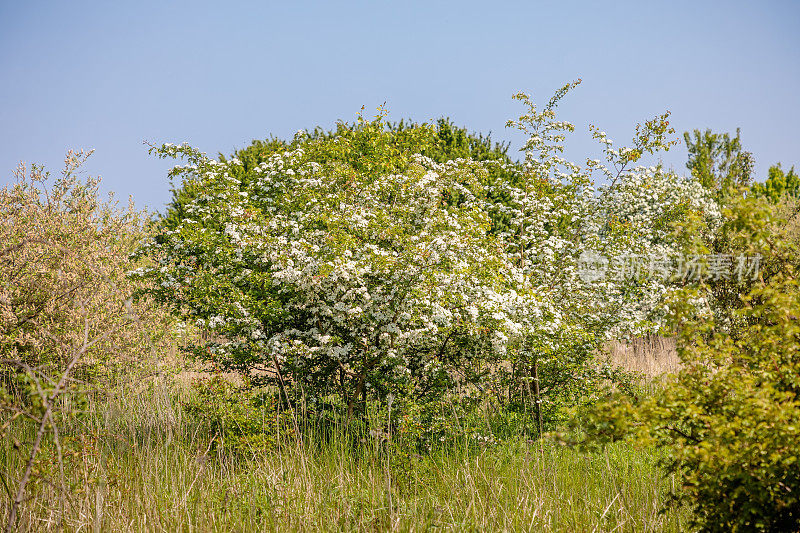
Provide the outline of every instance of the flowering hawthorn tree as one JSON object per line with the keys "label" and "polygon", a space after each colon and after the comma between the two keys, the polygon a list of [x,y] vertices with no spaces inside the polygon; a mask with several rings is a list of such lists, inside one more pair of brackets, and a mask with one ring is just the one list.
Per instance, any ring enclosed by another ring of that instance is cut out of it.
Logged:
{"label": "flowering hawthorn tree", "polygon": [[[586,280],[580,274],[581,260],[588,252],[615,261],[632,252],[653,260],[676,252],[681,243],[672,236],[672,223],[681,217],[713,213],[714,208],[701,185],[658,168],[632,167],[645,153],[669,148],[667,114],[639,127],[632,148],[615,149],[603,132],[593,132],[602,145],[607,161],[590,160],[584,168],[561,157],[565,135],[575,127],[555,119],[555,106],[575,83],[560,89],[541,112],[526,95],[518,95],[529,111],[513,123],[529,135],[524,165],[462,159],[440,163],[422,155],[433,138],[432,126],[422,125],[406,130],[401,144],[388,132],[382,117],[338,129],[336,135],[309,137],[301,131],[291,143],[272,145],[273,153],[257,165],[234,158],[215,161],[187,145],[153,147],[159,157],[184,158],[188,164],[171,170],[193,194],[184,197],[179,215],[163,219],[154,238],[143,245],[139,253],[153,258],[153,264],[134,273],[154,281],[152,292],[200,327],[217,335],[216,341],[197,347],[197,354],[226,368],[300,392],[310,402],[336,392],[351,412],[370,395],[379,399],[396,392],[420,397],[451,390],[457,380],[488,382],[493,372],[512,397],[512,388],[532,398],[531,378],[538,408],[585,395],[600,376],[591,362],[600,343],[616,333],[656,327],[666,282],[656,276],[628,276]],[[600,172],[609,183],[596,190],[592,173]]]}
{"label": "flowering hawthorn tree", "polygon": [[[593,136],[601,143],[606,161],[589,160],[584,167],[562,158],[566,134],[575,130],[572,124],[556,120],[555,111],[558,101],[580,81],[563,86],[540,112],[525,93],[515,96],[529,107],[527,113],[508,125],[518,127],[530,137],[525,146],[525,167],[509,182],[500,184],[509,199],[488,209],[502,211],[510,220],[509,229],[500,235],[511,267],[507,277],[520,280],[502,312],[506,328],[498,332],[508,349],[505,379],[525,397],[533,396],[528,381],[532,379],[536,390],[541,389],[543,397],[533,401],[553,410],[563,401],[573,402],[590,397],[598,378],[609,377],[608,369],[591,363],[602,343],[611,337],[657,330],[665,321],[664,297],[669,289],[669,279],[655,268],[650,272],[616,272],[590,280],[581,275],[581,263],[586,257],[600,259],[620,268],[632,260],[651,267],[668,262],[681,252],[682,242],[674,235],[674,224],[685,217],[698,216],[713,220],[719,218],[719,209],[707,191],[696,181],[678,176],[659,167],[634,166],[644,154],[670,148],[668,113],[638,127],[631,147],[615,149],[605,133],[592,128]],[[600,173],[606,184],[595,188],[595,173]]]}
{"label": "flowering hawthorn tree", "polygon": [[335,158],[322,165],[314,160],[341,149],[340,139],[322,140],[305,147],[276,153],[250,173],[242,174],[238,159],[219,163],[187,146],[165,145],[155,151],[164,157],[184,156],[190,165],[173,169],[173,175],[187,175],[197,196],[185,208],[186,218],[172,229],[164,229],[140,250],[156,259],[153,267],[135,272],[156,280],[156,293],[203,328],[218,334],[220,341],[203,348],[206,356],[228,369],[258,373],[285,386],[288,381],[302,388],[306,399],[313,401],[326,392],[339,392],[350,410],[371,389],[381,396],[407,386],[425,390],[445,372],[442,359],[449,344],[479,342],[493,324],[491,308],[501,290],[508,265],[476,193],[484,168],[472,161],[455,161],[443,165],[410,153],[397,155],[396,172],[382,172],[378,165],[386,154],[379,145],[388,139],[379,118],[374,122],[360,122],[357,141],[368,139],[379,148],[375,168],[359,171]]}

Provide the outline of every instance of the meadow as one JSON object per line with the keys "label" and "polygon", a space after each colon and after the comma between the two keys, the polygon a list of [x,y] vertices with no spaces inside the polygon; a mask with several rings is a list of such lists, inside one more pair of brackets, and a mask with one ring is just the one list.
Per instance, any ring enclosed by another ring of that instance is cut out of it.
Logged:
{"label": "meadow", "polygon": [[[138,389],[123,388],[92,407],[74,426],[61,428],[67,494],[62,494],[57,484],[57,454],[52,444],[42,449],[36,464],[39,474],[21,511],[17,528],[27,531],[580,531],[685,531],[688,513],[680,508],[661,513],[666,498],[677,482],[655,464],[661,452],[624,443],[609,446],[599,453],[585,453],[559,445],[519,437],[481,448],[450,445],[423,455],[404,453],[370,430],[357,435],[343,428],[302,427],[300,440],[293,431],[279,436],[276,448],[265,454],[230,453],[210,448],[212,434],[187,416],[179,403],[188,391],[183,380],[157,378]],[[6,477],[20,478],[26,462],[13,443],[32,441],[32,425],[14,424],[0,449]],[[7,515],[10,498],[4,498],[0,510]]]}
{"label": "meadow", "polygon": [[800,262],[800,179],[776,165],[765,184],[753,183],[752,160],[735,136],[687,132],[690,177],[641,160],[675,145],[668,112],[637,126],[630,145],[617,148],[604,132],[590,128],[606,159],[573,163],[560,156],[572,124],[556,120],[556,105],[579,81],[565,85],[541,108],[522,92],[515,96],[527,110],[513,125],[529,135],[522,162],[510,159],[506,147],[442,119],[432,124],[389,123],[382,107],[374,119],[338,124],[334,131],[300,131],[291,139],[258,141],[228,157],[211,158],[188,144],[151,146],[152,155],[181,161],[168,172],[176,187],[164,213],[149,213],[99,197],[99,180],[83,177],[79,169],[90,153],[69,152],[61,175],[54,180],[41,166],[19,167],[13,184],[0,190],[0,471],[5,531],[790,531],[800,529],[800,350],[800,293],[795,276]]}

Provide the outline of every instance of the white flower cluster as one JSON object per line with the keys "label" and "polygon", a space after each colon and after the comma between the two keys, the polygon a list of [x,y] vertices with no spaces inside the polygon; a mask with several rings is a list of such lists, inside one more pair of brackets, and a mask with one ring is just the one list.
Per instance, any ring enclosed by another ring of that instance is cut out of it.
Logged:
{"label": "white flower cluster", "polygon": [[[230,339],[226,349],[257,349],[266,359],[304,358],[319,366],[361,372],[381,364],[399,377],[410,372],[413,357],[426,354],[422,364],[432,372],[442,367],[432,346],[445,346],[452,335],[486,340],[495,356],[503,358],[509,350],[535,348],[545,353],[558,350],[567,339],[657,327],[661,300],[668,289],[663,279],[605,279],[589,283],[581,278],[580,257],[588,251],[609,258],[631,253],[646,257],[675,255],[679,251],[671,235],[671,223],[690,212],[716,220],[720,210],[697,182],[651,166],[614,172],[595,159],[584,169],[560,157],[565,132],[572,131],[572,125],[554,120],[551,106],[540,112],[530,103],[530,112],[515,123],[529,133],[524,169],[506,169],[517,173],[515,181],[483,185],[492,164],[461,160],[440,164],[417,154],[402,172],[378,174],[358,173],[345,164],[310,160],[305,149],[279,151],[248,172],[237,159],[219,162],[185,146],[164,145],[161,156],[187,156],[190,164],[173,170],[193,186],[194,196],[182,207],[185,218],[164,229],[159,237],[142,247],[159,265],[135,274],[153,277],[167,296],[201,319],[197,323]],[[625,148],[615,149],[603,133],[600,137],[612,159],[629,157]],[[595,189],[591,176],[594,169],[610,177],[608,185]],[[505,217],[506,227],[493,229],[490,212]]]}

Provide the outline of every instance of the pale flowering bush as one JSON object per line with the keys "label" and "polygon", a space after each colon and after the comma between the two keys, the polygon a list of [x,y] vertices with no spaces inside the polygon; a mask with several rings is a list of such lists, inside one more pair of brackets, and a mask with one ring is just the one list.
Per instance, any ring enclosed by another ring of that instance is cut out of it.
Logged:
{"label": "pale flowering bush", "polygon": [[169,319],[150,302],[131,300],[135,285],[124,275],[131,267],[128,256],[145,234],[147,217],[130,205],[122,209],[112,201],[104,202],[98,197],[99,180],[92,178],[81,179],[78,170],[88,154],[69,152],[59,179],[52,179],[40,166],[20,167],[12,184],[0,190],[0,350],[6,369],[24,373],[23,365],[43,374],[62,372],[78,350],[87,345],[77,366],[97,371],[123,361],[129,370],[133,360],[150,351],[164,335],[163,330]]}
{"label": "pale flowering bush", "polygon": [[[225,369],[242,372],[251,380],[278,384],[287,395],[301,397],[307,406],[337,395],[352,415],[354,407],[390,395],[430,400],[453,390],[477,390],[501,403],[516,402],[554,417],[562,403],[588,399],[601,380],[619,376],[592,361],[601,343],[611,336],[655,329],[660,325],[667,282],[652,275],[586,281],[579,275],[581,254],[593,253],[613,259],[631,252],[654,258],[678,252],[683,243],[672,232],[674,222],[688,215],[714,219],[715,205],[698,184],[657,167],[630,167],[646,153],[669,148],[666,114],[638,129],[632,148],[614,149],[603,132],[596,132],[607,161],[591,160],[583,167],[562,158],[564,137],[574,126],[555,120],[555,106],[572,85],[563,87],[541,112],[522,94],[529,111],[512,124],[529,134],[522,165],[497,158],[484,162],[461,158],[440,163],[428,157],[435,128],[419,124],[400,137],[383,123],[383,114],[322,137],[300,132],[291,143],[272,143],[262,156],[214,160],[186,145],[165,145],[151,149],[160,157],[183,158],[186,164],[174,167],[169,176],[183,180],[178,202],[138,253],[154,261],[131,275],[152,280],[150,292],[171,305],[177,313],[215,335],[215,341],[196,347],[197,354]],[[600,172],[609,183],[596,189],[593,177]]]}
{"label": "pale flowering bush", "polygon": [[[164,370],[162,350],[170,344],[172,319],[148,298],[132,300],[137,283],[124,275],[133,265],[127,257],[146,232],[147,217],[130,205],[126,208],[99,199],[97,179],[79,177],[80,166],[89,154],[69,152],[61,176],[53,181],[41,166],[19,167],[13,183],[0,189],[0,379],[0,436],[7,445],[3,455],[4,464],[16,464],[18,454],[24,468],[4,475],[4,486],[8,495],[7,531],[15,530],[20,509],[31,496],[29,487],[51,486],[50,499],[59,501],[59,510],[86,484],[66,482],[75,471],[69,457],[84,456],[74,436],[89,401],[119,389],[115,386]],[[79,469],[84,476],[84,462]]]}

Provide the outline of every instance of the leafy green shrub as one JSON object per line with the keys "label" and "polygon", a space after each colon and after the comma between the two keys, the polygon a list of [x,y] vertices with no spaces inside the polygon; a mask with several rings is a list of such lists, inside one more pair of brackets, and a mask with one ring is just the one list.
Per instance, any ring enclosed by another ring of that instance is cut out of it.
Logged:
{"label": "leafy green shrub", "polygon": [[754,163],[753,155],[743,149],[738,128],[734,138],[728,133],[713,133],[709,128],[703,132],[696,129],[692,133],[684,132],[684,139],[689,155],[686,166],[695,178],[706,188],[722,196],[740,187],[750,185]]}
{"label": "leafy green shrub", "polygon": [[684,368],[651,397],[616,396],[598,404],[575,422],[584,436],[573,435],[565,440],[591,445],[630,437],[644,444],[654,444],[666,451],[665,469],[681,477],[684,487],[673,496],[676,503],[685,503],[694,510],[694,524],[705,531],[800,531],[800,386],[800,292],[797,281],[798,249],[783,236],[784,223],[771,219],[771,210],[755,200],[744,198],[731,205],[723,228],[731,240],[750,252],[763,254],[767,267],[758,278],[739,287],[741,304],[728,312],[738,319],[739,328],[733,336],[727,324],[720,324],[704,303],[708,293],[703,286],[676,292],[671,308],[680,326],[679,352]]}
{"label": "leafy green shrub", "polygon": [[768,171],[768,176],[764,183],[755,183],[751,186],[751,190],[754,195],[768,198],[773,203],[778,203],[785,197],[796,199],[800,196],[800,178],[792,166],[788,172],[784,172],[779,163],[770,167]]}
{"label": "leafy green shrub", "polygon": [[226,453],[252,455],[271,450],[278,444],[279,431],[290,437],[294,432],[291,422],[292,413],[278,410],[278,401],[273,394],[234,384],[219,375],[206,379],[193,380],[190,398],[183,402],[184,410],[206,429],[211,439],[210,446]]}

